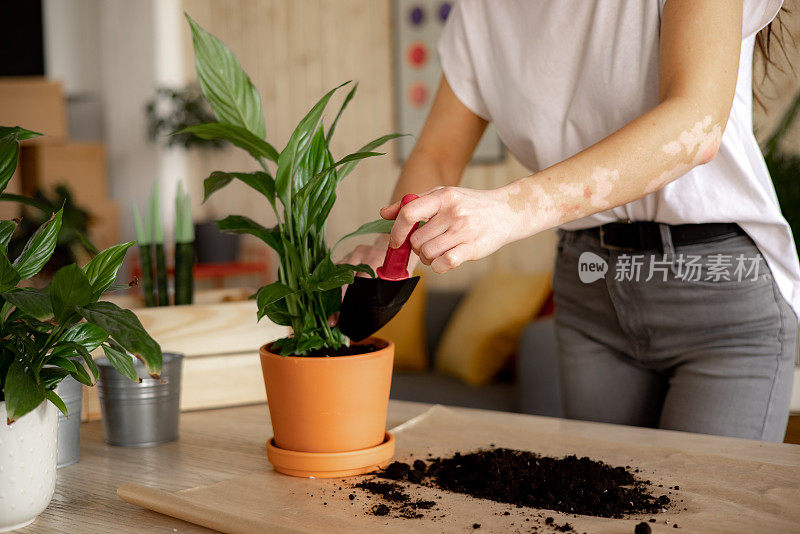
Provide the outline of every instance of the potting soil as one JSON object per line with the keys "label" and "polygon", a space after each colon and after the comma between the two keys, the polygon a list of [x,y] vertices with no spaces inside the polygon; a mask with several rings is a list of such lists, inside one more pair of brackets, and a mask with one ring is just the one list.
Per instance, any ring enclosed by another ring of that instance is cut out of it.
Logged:
{"label": "potting soil", "polygon": [[[413,496],[415,484],[508,504],[518,509],[540,509],[598,517],[621,518],[633,514],[653,514],[662,511],[671,501],[666,495],[653,495],[649,481],[638,479],[631,467],[614,466],[586,457],[568,456],[561,458],[543,456],[532,452],[503,448],[489,448],[466,453],[457,452],[450,457],[415,460],[412,465],[404,462],[394,462],[371,479],[361,481],[354,486],[379,497],[381,502],[368,508],[367,513],[414,519],[424,517],[424,510],[436,509],[436,501],[424,501]],[[543,521],[548,527],[561,532],[573,531],[569,523],[557,524],[551,516]],[[398,483],[409,481],[411,485]]]}

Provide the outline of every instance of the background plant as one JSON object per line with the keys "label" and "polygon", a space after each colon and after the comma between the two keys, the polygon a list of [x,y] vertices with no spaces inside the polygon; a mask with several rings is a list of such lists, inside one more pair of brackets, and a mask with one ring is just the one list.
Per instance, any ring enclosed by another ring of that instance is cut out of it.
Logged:
{"label": "background plant", "polygon": [[[162,87],[157,89],[156,96],[146,104],[146,113],[148,125],[148,135],[151,141],[156,142],[171,133],[194,125],[207,123],[215,119],[199,88],[193,84],[182,88],[174,88]],[[179,145],[186,149],[197,148],[221,148],[224,143],[218,139],[205,139],[188,132],[166,137],[167,146],[174,146]]]}
{"label": "background plant", "polygon": [[780,148],[781,143],[786,136],[800,111],[800,90],[763,147],[765,161],[773,182],[782,212],[793,232],[796,248],[800,251],[800,154],[783,152]]}
{"label": "background plant", "polygon": [[[143,292],[146,306],[168,306],[170,302],[168,290],[168,274],[160,205],[160,183],[155,182],[151,191],[143,221],[136,203],[132,203],[135,227],[139,248],[143,285]],[[194,231],[191,212],[190,196],[183,191],[182,182],[179,182],[175,200],[176,209],[174,235],[175,246],[174,251],[174,305],[191,304],[193,299]]]}
{"label": "background plant", "polygon": [[76,203],[69,187],[62,183],[53,188],[52,192],[37,190],[31,199],[39,203],[38,209],[28,209],[21,212],[24,216],[20,220],[8,247],[8,256],[18,256],[28,241],[40,226],[46,222],[56,211],[62,209],[62,224],[54,252],[37,277],[49,280],[58,269],[71,263],[76,263],[98,253],[97,249],[87,236],[92,217],[88,210]]}
{"label": "background plant", "polygon": [[[59,209],[35,231],[12,263],[8,256],[8,243],[17,225],[16,221],[0,220],[0,400],[5,400],[9,424],[35,408],[46,399],[53,403],[67,416],[66,406],[53,390],[61,380],[70,375],[83,384],[92,385],[97,380],[98,370],[90,352],[100,347],[117,370],[132,380],[139,380],[129,351],[143,361],[149,373],[157,378],[161,367],[161,350],[158,344],[148,335],[135,315],[111,303],[99,300],[103,293],[112,287],[127,250],[134,242],[115,245],[99,253],[82,268],[73,263],[59,269],[48,286],[41,288],[23,287],[29,279],[37,274],[53,254],[62,225],[63,211]],[[5,189],[16,167],[20,141],[41,135],[18,127],[0,127],[0,194]]]}
{"label": "background plant", "polygon": [[[250,153],[261,169],[254,172],[214,172],[204,181],[205,199],[233,181],[242,182],[263,196],[279,222],[273,228],[266,228],[246,216],[232,215],[217,222],[220,231],[253,234],[276,251],[280,260],[277,282],[260,288],[256,295],[259,319],[266,315],[275,323],[293,327],[293,336],[276,341],[272,347],[283,355],[330,355],[350,341],[337,328],[329,326],[328,317],[339,310],[342,296],[341,287],[352,283],[355,272],[373,273],[367,265],[333,264],[326,237],[326,221],[336,200],[336,188],[360,160],[382,154],[373,150],[400,134],[389,134],[369,142],[356,152],[335,160],[330,151],[329,144],[342,113],[354,96],[356,85],[349,91],[330,126],[325,130],[322,115],[334,92],[348,82],[326,93],[301,120],[281,152],[266,141],[266,128],[259,95],[233,53],[215,37],[204,30],[187,16],[191,28],[195,53],[195,64],[201,89],[218,121],[189,127],[183,130],[204,138],[225,140]],[[373,232],[389,232],[391,221],[372,221],[347,236]]]}

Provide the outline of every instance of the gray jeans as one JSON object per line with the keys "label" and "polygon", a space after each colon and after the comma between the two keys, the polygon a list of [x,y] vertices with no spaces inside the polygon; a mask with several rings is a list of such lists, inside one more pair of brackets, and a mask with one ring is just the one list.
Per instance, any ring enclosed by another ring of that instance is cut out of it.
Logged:
{"label": "gray jeans", "polygon": [[[782,441],[786,428],[797,347],[798,318],[781,295],[766,264],[749,236],[739,236],[697,245],[674,248],[666,225],[662,225],[662,250],[638,251],[610,249],[586,232],[561,232],[553,284],[556,304],[555,318],[559,352],[559,373],[565,415],[570,418],[774,441]],[[584,277],[601,276],[602,262],[608,264],[605,276],[593,281],[581,281],[580,267]],[[719,274],[721,263],[729,263],[727,280]],[[750,272],[736,271],[742,265],[750,267]]]}

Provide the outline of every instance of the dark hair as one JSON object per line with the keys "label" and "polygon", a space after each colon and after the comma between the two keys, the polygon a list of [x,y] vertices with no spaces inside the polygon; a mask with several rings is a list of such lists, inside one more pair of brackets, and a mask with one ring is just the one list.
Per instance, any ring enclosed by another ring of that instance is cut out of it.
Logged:
{"label": "dark hair", "polygon": [[[774,45],[776,44],[783,59],[789,60],[789,48],[796,46],[796,40],[786,25],[785,20],[792,12],[787,6],[790,0],[786,1],[774,19],[756,35],[757,58],[762,64],[763,71],[762,76],[758,83],[762,84],[765,80],[772,79],[772,74],[776,70],[784,74],[788,74],[784,68],[778,63],[774,50]],[[762,98],[764,96],[761,90],[757,90],[754,83],[753,94],[754,100],[763,110],[765,106]],[[785,61],[791,73],[795,73],[794,67],[790,61]]]}

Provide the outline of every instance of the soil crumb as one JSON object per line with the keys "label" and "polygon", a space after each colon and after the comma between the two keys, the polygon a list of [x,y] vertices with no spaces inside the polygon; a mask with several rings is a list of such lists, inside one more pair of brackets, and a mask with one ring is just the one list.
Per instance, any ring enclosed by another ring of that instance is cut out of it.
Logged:
{"label": "soil crumb", "polygon": [[375,506],[370,509],[370,513],[377,516],[386,516],[393,512],[394,517],[409,519],[418,519],[423,517],[422,510],[431,510],[436,504],[435,502],[421,499],[412,499],[410,495],[406,492],[406,488],[400,484],[395,482],[386,482],[374,480],[365,480],[355,484],[355,487],[364,490],[383,499],[386,502]]}

